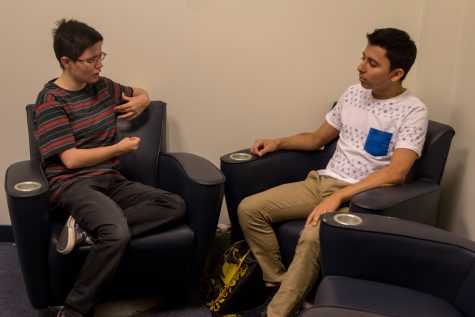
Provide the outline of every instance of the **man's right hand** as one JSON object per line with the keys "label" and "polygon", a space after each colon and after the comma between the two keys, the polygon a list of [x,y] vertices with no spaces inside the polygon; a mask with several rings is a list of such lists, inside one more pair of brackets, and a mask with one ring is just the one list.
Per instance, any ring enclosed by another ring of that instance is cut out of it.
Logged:
{"label": "man's right hand", "polygon": [[278,140],[263,139],[259,139],[255,141],[254,142],[250,149],[251,153],[255,154],[261,157],[266,154],[266,153],[271,152],[278,150],[278,144],[279,144]]}
{"label": "man's right hand", "polygon": [[141,140],[139,137],[127,137],[112,145],[93,148],[82,149],[72,148],[58,154],[65,167],[69,169],[75,169],[93,166],[101,163],[115,157],[136,151],[139,147],[139,144]]}
{"label": "man's right hand", "polygon": [[267,153],[279,150],[315,150],[320,148],[339,135],[339,130],[338,130],[325,121],[320,128],[313,132],[306,132],[291,136],[273,139],[259,139],[254,142],[250,149],[251,153],[255,154],[261,157]]}
{"label": "man's right hand", "polygon": [[130,153],[135,151],[139,148],[139,144],[141,140],[139,137],[125,137],[117,143],[117,146],[119,150],[120,155],[122,155]]}

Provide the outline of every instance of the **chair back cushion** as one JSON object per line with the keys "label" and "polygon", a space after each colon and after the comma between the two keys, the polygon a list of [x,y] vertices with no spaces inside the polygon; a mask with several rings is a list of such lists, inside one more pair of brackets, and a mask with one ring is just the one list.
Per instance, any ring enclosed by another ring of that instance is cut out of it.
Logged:
{"label": "chair back cushion", "polygon": [[152,101],[147,109],[138,117],[131,121],[118,120],[119,139],[126,137],[141,137],[139,149],[133,153],[120,157],[120,165],[122,174],[132,181],[138,181],[145,184],[157,187],[158,183],[158,164],[159,152],[166,152],[166,103],[159,101]]}
{"label": "chair back cushion", "polygon": [[40,160],[41,156],[39,148],[36,139],[34,135],[34,131],[36,130],[35,117],[35,105],[33,104],[29,104],[31,105],[27,105],[26,109],[27,119],[28,135],[29,139],[30,159],[35,160]]}
{"label": "chair back cushion", "polygon": [[[417,160],[413,169],[412,178],[420,180],[428,181],[433,183],[440,184],[443,174],[451,143],[453,137],[455,133],[454,129],[448,125],[430,120],[428,125],[426,138],[421,157]],[[412,177],[407,177],[409,181]]]}
{"label": "chair back cushion", "polygon": [[[121,157],[120,162],[121,173],[129,179],[134,181],[138,181],[156,187],[158,183],[157,175],[158,167],[158,157],[160,152],[166,150],[166,103],[159,101],[152,101],[147,109],[138,117],[131,121],[118,120],[119,140],[125,137],[131,137],[135,136],[141,138],[139,149],[135,152]],[[41,157],[38,145],[34,136],[35,126],[34,114],[35,104],[26,106],[29,141],[31,159],[40,159]]]}

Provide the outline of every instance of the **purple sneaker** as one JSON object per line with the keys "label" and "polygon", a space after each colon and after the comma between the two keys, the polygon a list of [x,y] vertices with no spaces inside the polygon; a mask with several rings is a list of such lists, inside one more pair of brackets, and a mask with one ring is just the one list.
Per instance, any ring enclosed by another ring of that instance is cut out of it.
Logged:
{"label": "purple sneaker", "polygon": [[71,215],[66,222],[59,236],[56,248],[57,251],[62,254],[69,254],[76,246],[87,245],[92,245],[94,242],[92,237],[78,224]]}

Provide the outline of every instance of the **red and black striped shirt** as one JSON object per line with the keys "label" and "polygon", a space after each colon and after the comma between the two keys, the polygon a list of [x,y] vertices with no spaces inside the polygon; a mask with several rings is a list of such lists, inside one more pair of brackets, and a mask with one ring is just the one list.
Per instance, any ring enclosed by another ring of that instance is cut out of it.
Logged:
{"label": "red and black striped shirt", "polygon": [[51,81],[47,83],[37,98],[35,110],[35,136],[37,140],[42,158],[43,167],[50,186],[50,200],[54,200],[67,186],[80,179],[105,174],[118,173],[119,158],[114,158],[91,167],[72,169],[66,168],[59,157],[59,154],[71,148],[86,149],[112,145],[117,142],[117,134],[116,115],[114,111],[114,107],[124,102],[122,98],[122,91],[128,96],[133,96],[132,87],[123,86],[101,76],[95,84],[89,84],[80,91],[69,91],[61,88]]}

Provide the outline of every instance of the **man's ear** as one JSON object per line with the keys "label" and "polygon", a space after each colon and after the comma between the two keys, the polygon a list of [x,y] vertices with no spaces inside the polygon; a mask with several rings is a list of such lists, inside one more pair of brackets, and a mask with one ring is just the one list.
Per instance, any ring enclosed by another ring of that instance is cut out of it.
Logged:
{"label": "man's ear", "polygon": [[391,71],[391,80],[395,82],[401,79],[405,73],[403,69],[399,68],[398,68]]}
{"label": "man's ear", "polygon": [[64,68],[65,69],[70,68],[72,63],[72,60],[68,57],[63,56],[63,57],[60,58],[60,62],[61,64]]}

